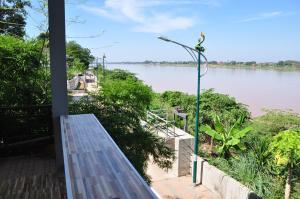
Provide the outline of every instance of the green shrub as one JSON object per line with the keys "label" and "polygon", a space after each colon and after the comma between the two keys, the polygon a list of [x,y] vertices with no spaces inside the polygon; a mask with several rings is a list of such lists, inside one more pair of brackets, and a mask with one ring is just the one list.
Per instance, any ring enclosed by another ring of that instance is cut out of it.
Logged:
{"label": "green shrub", "polygon": [[282,189],[283,183],[284,185],[284,180],[269,173],[265,171],[260,169],[262,167],[257,164],[256,155],[252,152],[250,152],[242,155],[238,155],[227,160],[223,158],[218,158],[208,157],[209,164],[210,163],[223,171],[249,188],[261,197],[265,199],[279,199],[283,197],[284,193]]}
{"label": "green shrub", "polygon": [[214,140],[216,140],[218,145],[217,147],[217,151],[221,156],[225,158],[229,158],[231,155],[231,150],[233,149],[244,150],[246,149],[241,139],[246,136],[246,134],[250,132],[253,129],[249,126],[244,128],[242,128],[242,124],[244,119],[241,117],[231,126],[225,126],[221,123],[220,118],[216,115],[214,119],[214,124],[213,128],[207,124],[203,126],[201,126],[201,130],[208,135]]}
{"label": "green shrub", "polygon": [[19,39],[9,36],[0,35],[0,71],[1,69],[0,78],[0,101],[1,105],[29,105],[46,104],[50,102],[50,76],[49,67],[46,66],[46,60],[42,53],[42,45],[41,41],[33,40],[25,40]]}
{"label": "green shrub", "polygon": [[[245,105],[239,103],[233,98],[227,95],[214,92],[213,89],[209,89],[202,92],[200,98],[200,125],[208,124],[208,125],[212,126],[214,122],[214,115],[218,115],[222,123],[226,125],[233,125],[236,120],[243,116],[245,119],[245,123],[250,117],[250,113]],[[188,119],[189,133],[192,134],[194,133],[195,120],[196,106],[196,95],[190,95],[177,91],[167,91],[159,95],[156,95],[153,102],[151,106],[153,108],[163,108],[168,109],[170,113],[171,107],[178,106],[182,108],[188,115]]]}
{"label": "green shrub", "polygon": [[285,190],[285,198],[290,198],[291,193],[292,189],[292,180],[294,176],[295,169],[299,169],[300,161],[300,132],[299,132],[292,130],[288,130],[280,132],[273,138],[273,139],[269,147],[271,152],[274,154],[274,158],[276,165],[282,168],[287,179],[286,181]]}
{"label": "green shrub", "polygon": [[266,114],[263,115],[254,119],[253,122],[253,128],[257,135],[260,136],[268,136],[268,137],[276,135],[278,132],[290,129],[299,130],[300,130],[300,117],[298,114],[291,112],[284,111],[278,110],[266,110]]}

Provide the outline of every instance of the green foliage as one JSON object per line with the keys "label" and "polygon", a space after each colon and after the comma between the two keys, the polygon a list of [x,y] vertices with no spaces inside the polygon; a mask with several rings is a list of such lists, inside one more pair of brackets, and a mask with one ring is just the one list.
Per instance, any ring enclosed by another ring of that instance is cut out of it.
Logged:
{"label": "green foliage", "polygon": [[9,36],[0,36],[0,68],[1,72],[0,77],[0,101],[1,105],[29,105],[46,104],[50,102],[50,84],[49,86],[50,79],[49,68],[42,65],[47,60],[45,60],[42,53],[42,45],[40,41],[32,40],[26,41]]}
{"label": "green foliage", "polygon": [[137,112],[140,116],[144,116],[151,102],[153,94],[151,87],[147,86],[143,82],[139,80],[131,73],[127,71],[117,69],[115,70],[105,70],[106,75],[106,79],[101,84],[103,95],[114,103],[126,106],[132,107],[133,111]]}
{"label": "green foliage", "polygon": [[299,164],[300,164],[300,132],[295,131],[291,130],[287,130],[279,133],[273,139],[270,145],[270,152],[271,150],[275,157],[275,161],[277,165],[281,165],[285,167],[292,167],[292,168]]}
{"label": "green foliage", "polygon": [[214,121],[214,115],[218,115],[220,118],[220,120],[223,124],[228,125],[233,125],[237,119],[238,120],[242,116],[246,122],[250,117],[250,113],[247,109],[245,105],[237,102],[234,98],[224,94],[216,93],[211,89],[210,89],[205,91],[201,94],[200,101],[200,117],[203,124],[213,125]]}
{"label": "green foliage", "polygon": [[0,35],[5,34],[18,37],[23,37],[25,34],[25,29],[26,21],[25,21],[27,13],[25,8],[31,6],[30,1],[26,0],[7,0],[5,1],[0,1]]}
{"label": "green foliage", "polygon": [[190,95],[177,91],[167,91],[161,94],[161,101],[168,104],[171,107],[179,106],[183,109],[188,112],[195,112],[196,97],[192,95]]}
{"label": "green foliage", "polygon": [[135,75],[135,74],[125,70],[117,69],[113,69],[115,70],[106,70],[106,78],[112,80],[125,80],[132,79],[130,80],[140,81]]}
{"label": "green foliage", "polygon": [[[266,115],[256,118],[252,124],[247,123],[246,125],[250,125],[253,129],[243,140],[247,148],[247,153],[236,151],[233,156],[227,159],[221,157],[215,158],[208,156],[209,162],[233,177],[248,187],[263,198],[270,199],[279,199],[284,197],[284,190],[283,188],[286,182],[287,166],[283,166],[287,164],[289,159],[280,154],[290,154],[286,151],[292,151],[291,148],[299,147],[299,131],[294,131],[284,135],[275,132],[276,129],[283,129],[291,127],[296,129],[299,120],[299,116],[290,112],[274,111],[269,111]],[[300,186],[299,181],[300,171],[299,166],[295,166],[293,170],[293,176],[291,176],[292,188],[291,198],[299,199]],[[281,142],[280,146],[283,151],[279,154],[278,149],[278,142]],[[293,158],[294,163],[299,162],[299,158]],[[278,134],[274,139],[270,136]],[[281,164],[279,165],[274,164],[274,161]],[[277,144],[273,145],[275,141]]]}
{"label": "green foliage", "polygon": [[[202,92],[200,98],[200,125],[209,124],[207,125],[213,126],[214,122],[214,116],[217,115],[219,116],[222,123],[226,125],[233,125],[235,121],[239,119],[239,117],[243,116],[245,122],[250,118],[250,114],[247,109],[245,105],[239,103],[233,98],[227,95],[213,92],[213,88]],[[195,123],[196,103],[196,96],[186,94],[181,92],[175,91],[166,91],[160,95],[156,94],[152,103],[151,108],[160,109],[166,109],[170,110],[171,107],[178,106],[182,108],[188,115],[188,124],[190,127],[194,127]],[[193,135],[193,129],[194,128],[189,128],[189,132]]]}
{"label": "green foliage", "polygon": [[110,71],[106,70],[107,76],[106,81],[101,84],[102,90],[90,97],[83,98],[82,100],[73,103],[70,108],[72,113],[94,113],[99,120],[134,166],[145,179],[150,183],[150,179],[145,172],[150,156],[153,160],[160,168],[171,168],[174,157],[173,151],[165,145],[165,141],[163,139],[152,133],[147,131],[141,126],[140,121],[145,114],[146,109],[150,104],[152,93],[151,89],[135,78],[132,78],[130,73],[126,73],[126,71]]}
{"label": "green foliage", "polygon": [[300,130],[300,119],[299,115],[295,113],[277,110],[268,110],[265,112],[267,113],[262,116],[255,118],[253,122],[254,131],[260,136],[273,136],[277,134],[279,132],[290,129],[299,130]]}
{"label": "green foliage", "polygon": [[284,194],[282,188],[284,184],[284,179],[280,178],[281,177],[276,177],[268,173],[261,169],[261,165],[257,164],[255,153],[250,152],[248,153],[244,153],[238,156],[232,157],[227,160],[223,158],[217,158],[209,157],[208,160],[211,164],[219,168],[227,174],[231,176],[248,187],[257,194],[261,197],[267,199],[281,199]]}
{"label": "green foliage", "polygon": [[233,148],[241,150],[245,150],[245,146],[242,144],[241,140],[247,133],[251,131],[252,128],[249,126],[245,128],[242,128],[243,119],[241,116],[231,127],[227,127],[222,124],[219,117],[215,115],[214,122],[214,129],[212,128],[208,125],[200,126],[201,130],[210,136],[215,140],[217,140],[220,144],[221,145],[217,147],[217,151],[222,157],[229,158],[230,154],[230,150]]}
{"label": "green foliage", "polygon": [[68,67],[67,69],[67,73],[68,79],[70,79],[75,76],[79,74],[85,73],[84,72],[86,69],[83,63],[79,61],[81,60],[77,59],[79,58],[75,58],[73,63],[72,67]]}
{"label": "green foliage", "polygon": [[142,115],[146,112],[151,101],[152,96],[152,92],[151,88],[143,84],[141,84],[141,82],[130,79],[126,79],[128,80],[109,80],[105,81],[105,82],[102,87],[103,95],[112,102],[121,105],[126,106],[130,106],[133,110],[131,111],[134,111]]}
{"label": "green foliage", "polygon": [[84,69],[88,69],[90,62],[91,62],[95,59],[94,58],[91,54],[90,50],[88,48],[84,48],[79,44],[74,41],[69,41],[66,46],[67,62],[68,67],[76,67],[76,65],[78,61],[82,63],[84,67]]}
{"label": "green foliage", "polygon": [[265,137],[261,137],[253,136],[255,137],[250,137],[250,141],[246,142],[246,145],[248,149],[252,151],[256,161],[256,164],[259,166],[259,170],[268,172],[272,172],[273,166],[272,166],[271,155],[272,155],[269,150],[270,139],[269,139]]}
{"label": "green foliage", "polygon": [[293,172],[297,171],[299,177],[300,153],[300,132],[292,130],[287,130],[279,133],[275,136],[274,137],[269,147],[271,152],[274,154],[274,158],[276,165],[281,167],[281,168],[287,176],[285,194],[285,198],[290,198],[290,194],[291,190],[289,187],[292,187]]}

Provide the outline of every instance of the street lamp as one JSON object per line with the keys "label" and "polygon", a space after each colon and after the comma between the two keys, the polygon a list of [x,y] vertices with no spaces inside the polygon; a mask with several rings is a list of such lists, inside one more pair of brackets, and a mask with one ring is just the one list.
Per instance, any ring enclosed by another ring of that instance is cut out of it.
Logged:
{"label": "street lamp", "polygon": [[104,66],[105,62],[105,59],[106,57],[104,53],[102,59],[103,57],[103,66],[102,64],[103,70],[103,79],[105,79],[105,64]]}
{"label": "street lamp", "polygon": [[[157,38],[160,39],[164,41],[173,43],[178,45],[184,48],[191,56],[194,61],[198,63],[197,66],[197,96],[196,115],[195,133],[194,150],[193,171],[193,182],[196,186],[197,174],[197,156],[198,150],[199,130],[199,120],[200,100],[200,78],[206,74],[208,70],[207,61],[206,57],[203,54],[203,53],[205,49],[200,45],[204,42],[205,38],[205,37],[204,33],[201,33],[201,35],[199,39],[198,38],[198,42],[194,48],[188,46],[175,41],[171,40],[168,38],[161,36]],[[205,61],[205,71],[202,75],[200,72],[201,57],[203,57]],[[196,55],[195,53],[197,53],[197,57]]]}

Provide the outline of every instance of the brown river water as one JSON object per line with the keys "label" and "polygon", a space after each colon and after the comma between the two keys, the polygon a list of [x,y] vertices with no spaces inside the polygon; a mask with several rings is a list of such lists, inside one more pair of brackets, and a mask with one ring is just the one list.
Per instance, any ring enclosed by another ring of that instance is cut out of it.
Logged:
{"label": "brown river water", "polygon": [[[263,114],[263,109],[278,109],[291,110],[300,114],[300,71],[279,71],[271,70],[249,69],[219,68],[209,68],[208,72],[201,80],[200,86],[201,90],[212,88],[217,92],[227,94],[234,97],[241,103],[246,104],[254,117]],[[147,84],[151,86],[154,91],[161,92],[168,90],[176,90],[191,94],[196,94],[197,78],[197,69],[194,67],[184,67],[167,65],[131,64],[106,64],[109,69],[119,68],[127,70],[136,74],[138,78],[142,80]]]}

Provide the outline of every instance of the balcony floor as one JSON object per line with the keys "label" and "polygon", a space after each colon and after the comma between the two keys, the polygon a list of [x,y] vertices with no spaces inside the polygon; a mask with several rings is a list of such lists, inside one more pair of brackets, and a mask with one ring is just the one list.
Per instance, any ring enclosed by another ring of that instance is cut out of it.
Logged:
{"label": "balcony floor", "polygon": [[24,199],[66,199],[65,188],[65,182],[64,177],[58,177],[55,173],[55,159],[48,157],[21,156],[23,157],[0,158],[0,199]]}

